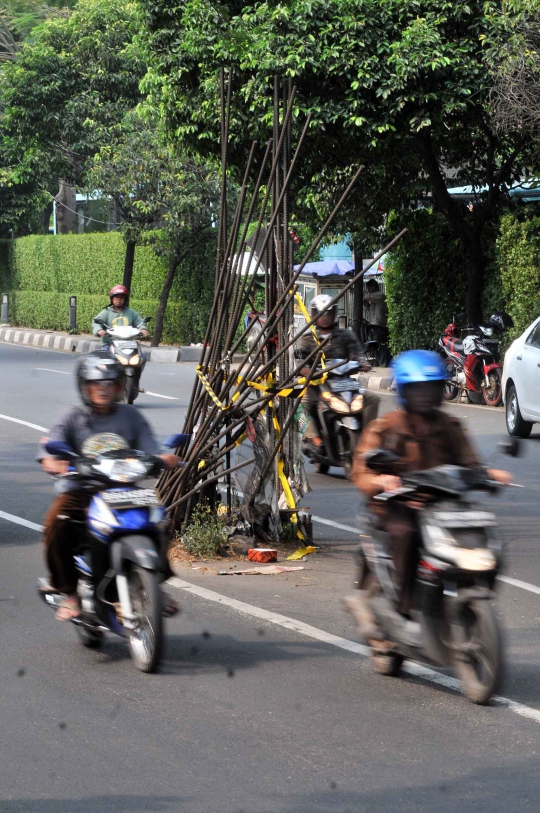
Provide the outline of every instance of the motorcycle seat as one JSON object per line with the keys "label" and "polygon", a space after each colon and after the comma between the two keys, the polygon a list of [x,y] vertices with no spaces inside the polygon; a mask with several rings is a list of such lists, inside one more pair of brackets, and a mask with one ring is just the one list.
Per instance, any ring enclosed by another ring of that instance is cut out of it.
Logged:
{"label": "motorcycle seat", "polygon": [[463,341],[460,339],[456,339],[449,337],[443,337],[443,343],[451,352],[463,354],[464,350],[463,345]]}

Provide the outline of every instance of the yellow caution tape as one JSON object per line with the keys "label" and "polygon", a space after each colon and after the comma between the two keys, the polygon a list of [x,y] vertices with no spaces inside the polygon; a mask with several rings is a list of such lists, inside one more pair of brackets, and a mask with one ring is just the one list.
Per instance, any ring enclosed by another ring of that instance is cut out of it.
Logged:
{"label": "yellow caution tape", "polygon": [[223,411],[229,408],[229,405],[225,405],[221,402],[216,394],[211,387],[210,383],[206,377],[202,372],[202,369],[199,365],[196,369],[197,374],[202,383],[215,405]]}
{"label": "yellow caution tape", "polygon": [[317,548],[313,546],[306,546],[305,548],[300,548],[293,552],[290,556],[286,557],[286,560],[297,560],[301,559],[305,556],[316,552]]}

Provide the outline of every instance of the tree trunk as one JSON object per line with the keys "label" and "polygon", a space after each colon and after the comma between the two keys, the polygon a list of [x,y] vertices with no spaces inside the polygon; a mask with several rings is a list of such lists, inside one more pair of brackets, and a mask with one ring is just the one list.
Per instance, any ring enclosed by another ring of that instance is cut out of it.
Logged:
{"label": "tree trunk", "polygon": [[55,197],[57,202],[56,209],[56,214],[57,234],[67,234],[71,233],[76,234],[78,230],[77,225],[76,200],[75,190],[65,180],[59,179],[59,191]]}
{"label": "tree trunk", "polygon": [[131,292],[131,287],[133,272],[136,243],[132,240],[128,240],[126,244],[125,261],[124,265],[123,282],[122,284]]}
{"label": "tree trunk", "polygon": [[481,323],[483,319],[482,306],[482,299],[484,280],[484,271],[485,263],[482,244],[482,238],[481,233],[473,232],[469,240],[463,241],[468,255],[468,271],[466,301],[466,310],[469,323],[474,324]]}
{"label": "tree trunk", "polygon": [[[363,317],[363,308],[364,280],[362,276],[353,286],[353,304],[352,321],[351,328],[360,339],[360,334]],[[355,267],[355,273],[357,273],[362,264],[362,245],[358,240],[353,240],[353,248]]]}
{"label": "tree trunk", "polygon": [[169,296],[178,266],[180,262],[180,255],[174,254],[171,258],[163,287],[160,295],[159,304],[156,313],[155,324],[151,343],[151,347],[157,347],[161,341],[163,330],[164,318]]}

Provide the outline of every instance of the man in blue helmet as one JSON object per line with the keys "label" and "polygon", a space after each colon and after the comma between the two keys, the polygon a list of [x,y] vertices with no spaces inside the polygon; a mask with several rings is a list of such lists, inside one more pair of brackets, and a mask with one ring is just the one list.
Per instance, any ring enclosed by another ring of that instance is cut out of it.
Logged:
{"label": "man in blue helmet", "polygon": [[[481,464],[459,421],[441,410],[446,371],[438,353],[422,350],[412,350],[402,354],[395,359],[393,366],[401,409],[393,411],[371,423],[364,432],[356,448],[351,479],[370,500],[378,493],[395,490],[401,486],[400,474],[450,464],[473,468]],[[416,570],[418,541],[413,509],[403,503],[394,502],[385,507],[378,503],[373,506],[389,536],[390,552],[394,560],[399,598],[397,609],[405,616],[409,616]],[[366,467],[365,454],[376,449],[387,449],[399,457],[393,473],[378,474]],[[511,478],[506,471],[489,470],[491,478],[507,484]]]}

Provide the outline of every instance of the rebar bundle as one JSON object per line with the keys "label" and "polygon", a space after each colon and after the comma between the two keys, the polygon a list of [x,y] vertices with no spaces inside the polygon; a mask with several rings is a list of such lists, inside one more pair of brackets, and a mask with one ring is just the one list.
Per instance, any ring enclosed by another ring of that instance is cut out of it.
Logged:
{"label": "rebar bundle", "polygon": [[[292,147],[292,122],[295,87],[276,78],[274,84],[274,131],[263,152],[258,171],[254,172],[258,147],[254,141],[249,153],[235,210],[227,227],[227,152],[231,103],[231,71],[221,70],[221,143],[222,184],[216,259],[216,288],[200,361],[183,431],[190,438],[176,451],[184,460],[183,468],[165,473],[157,484],[164,504],[170,512],[174,529],[185,527],[201,494],[214,506],[218,482],[231,514],[232,475],[245,467],[252,467],[242,495],[244,517],[253,522],[257,501],[272,502],[272,512],[282,509],[297,523],[296,499],[305,492],[302,458],[298,443],[293,442],[300,402],[308,386],[320,379],[323,342],[306,358],[296,361],[292,346],[313,323],[306,312],[306,325],[294,336],[294,303],[299,300],[296,282],[313,253],[317,249],[363,168],[358,169],[295,272],[292,243],[289,228],[291,178],[312,117],[308,116],[293,154]],[[258,272],[264,273],[265,317],[254,316],[245,327],[243,317],[249,307],[256,314],[254,296]],[[257,252],[248,272],[242,265],[248,239]],[[337,300],[363,275],[361,270],[333,300]],[[235,365],[235,354],[247,345],[250,351]],[[252,453],[242,456],[238,451],[248,446]]]}

